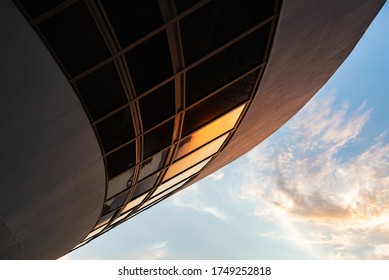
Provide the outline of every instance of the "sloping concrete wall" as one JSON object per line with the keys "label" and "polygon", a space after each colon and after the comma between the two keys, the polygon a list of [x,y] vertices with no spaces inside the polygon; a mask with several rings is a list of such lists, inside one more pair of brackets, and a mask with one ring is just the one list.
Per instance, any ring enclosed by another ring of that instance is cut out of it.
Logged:
{"label": "sloping concrete wall", "polygon": [[0,191],[0,259],[51,259],[60,257],[71,249],[87,235],[97,220],[103,204],[105,189],[105,171],[100,149],[92,128],[79,100],[60,69],[44,45],[23,16],[10,0],[0,2]]}

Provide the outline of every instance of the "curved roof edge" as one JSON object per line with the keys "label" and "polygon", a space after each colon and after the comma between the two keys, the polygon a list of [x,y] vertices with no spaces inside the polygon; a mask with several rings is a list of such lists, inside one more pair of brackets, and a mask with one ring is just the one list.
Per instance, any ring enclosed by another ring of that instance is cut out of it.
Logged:
{"label": "curved roof edge", "polygon": [[268,63],[255,97],[245,117],[230,142],[220,154],[192,183],[198,181],[240,157],[252,149],[282,126],[308,102],[330,78],[352,51],[385,2],[384,0],[349,0],[345,1],[331,0],[314,1],[306,0],[284,0],[281,8],[281,12],[272,46]]}

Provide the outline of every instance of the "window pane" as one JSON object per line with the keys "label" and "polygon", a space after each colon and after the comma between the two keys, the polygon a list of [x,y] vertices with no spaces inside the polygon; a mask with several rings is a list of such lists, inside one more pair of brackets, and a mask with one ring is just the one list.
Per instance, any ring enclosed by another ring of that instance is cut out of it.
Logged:
{"label": "window pane", "polygon": [[174,0],[176,8],[177,14],[181,13],[187,9],[191,7],[195,4],[199,2],[201,0]]}
{"label": "window pane", "polygon": [[131,50],[125,55],[126,59],[136,91],[136,94],[139,95],[173,75],[173,71],[171,61],[168,43],[165,31],[162,31],[150,39]]}
{"label": "window pane", "polygon": [[143,204],[141,208],[138,210],[140,211],[145,208],[149,205],[150,205],[164,196],[169,193],[174,191],[178,189],[185,184],[187,180],[185,181],[180,183],[169,189],[169,190],[170,191],[161,193],[158,195],[153,197]]}
{"label": "window pane", "polygon": [[[205,160],[202,162],[189,169],[177,176],[173,178],[166,182],[166,181],[161,185],[159,187],[154,193],[153,195],[156,195],[164,190],[169,188],[174,185],[180,182],[185,179],[189,178],[190,177],[201,170],[211,159],[210,157],[209,159]],[[161,191],[160,189],[161,187]]]}
{"label": "window pane", "polygon": [[210,156],[216,153],[220,148],[228,136],[228,133],[211,142],[190,154],[183,158],[177,161],[170,166],[164,178],[166,180],[174,176],[188,168],[196,164]]}
{"label": "window pane", "polygon": [[163,20],[160,11],[158,3],[156,0],[144,0],[140,1],[136,0],[102,0],[103,5],[110,19],[111,23],[120,42],[123,47],[127,46],[146,35],[163,24]]}
{"label": "window pane", "polygon": [[[174,179],[176,178],[173,179],[161,185],[153,194],[152,199],[156,200],[155,199],[157,196],[158,198],[157,199],[164,195],[166,190],[170,190],[168,191],[170,192],[181,187],[182,186],[190,179],[186,178],[185,179],[185,180],[180,183],[177,184],[172,187],[173,186],[172,183],[176,183],[178,181]],[[196,173],[202,169],[206,164],[209,161],[204,161],[206,162],[201,163],[197,166],[193,167],[190,172],[194,172],[192,175]],[[183,172],[187,174],[188,176],[189,172]],[[149,202],[151,200],[150,198]]]}
{"label": "window pane", "polygon": [[[107,162],[108,176],[110,178],[112,178],[121,173],[135,166],[135,143],[133,142],[118,150],[107,156],[106,161]],[[130,173],[133,171],[129,171]]]}
{"label": "window pane", "polygon": [[244,108],[244,105],[241,106],[228,113],[209,124],[202,128],[198,130],[194,133],[186,138],[180,141],[177,152],[176,153],[174,159],[177,159],[189,153],[210,141],[234,128],[235,125]]}
{"label": "window pane", "polygon": [[144,131],[148,130],[167,119],[175,114],[175,99],[174,80],[161,87],[139,100],[139,104],[142,117],[142,122]]}
{"label": "window pane", "polygon": [[174,120],[172,120],[168,122],[155,129],[148,133],[144,135],[144,159],[146,159],[150,156],[154,154],[171,145],[174,126]]}
{"label": "window pane", "polygon": [[124,91],[122,87],[120,79],[118,75],[114,63],[110,63],[76,82],[76,84],[79,90],[81,97],[86,104],[93,119],[96,120],[100,118],[128,102]]}
{"label": "window pane", "polygon": [[153,188],[156,181],[159,175],[159,173],[157,173],[140,182],[136,185],[136,188],[134,193],[132,197],[135,198],[147,192]]}
{"label": "window pane", "polygon": [[88,9],[83,1],[79,1],[38,25],[38,26],[69,73],[74,76],[84,71],[111,56],[100,33]]}
{"label": "window pane", "polygon": [[45,0],[33,0],[35,1],[27,0],[19,0],[23,7],[25,8],[32,18],[34,18],[53,8],[57,5],[65,1],[66,0],[53,0],[49,1]]}
{"label": "window pane", "polygon": [[99,228],[99,227],[104,225],[108,223],[112,217],[116,212],[114,212],[116,211],[112,212],[100,218],[95,227],[95,228]]}
{"label": "window pane", "polygon": [[183,131],[183,136],[186,136],[197,129],[229,111],[239,105],[249,100],[252,91],[257,77],[258,72],[254,72],[236,82],[217,93],[186,111],[185,115]]}
{"label": "window pane", "polygon": [[164,152],[159,153],[151,158],[150,158],[142,163],[140,172],[138,180],[139,181],[153,173],[159,171],[164,165],[165,160],[167,153],[168,150],[162,151]]}
{"label": "window pane", "polygon": [[86,238],[83,240],[85,240],[94,236],[98,234],[102,231],[103,231],[104,227],[100,227],[102,228],[99,228],[95,230],[88,234]]}
{"label": "window pane", "polygon": [[109,200],[104,203],[103,215],[122,206],[128,195],[129,191],[126,191]]}
{"label": "window pane", "polygon": [[229,82],[257,66],[261,64],[264,60],[264,55],[270,32],[271,23],[270,23],[256,31],[219,53],[187,72],[186,81],[186,99],[187,105],[192,104],[202,98]]}
{"label": "window pane", "polygon": [[96,125],[97,130],[105,152],[106,153],[119,146],[129,141],[135,137],[132,120],[131,113],[129,108],[125,108],[117,113],[105,119]]}
{"label": "window pane", "polygon": [[134,168],[133,168],[128,169],[128,170],[116,177],[115,177],[108,182],[107,195],[107,199],[108,199],[116,195],[122,191],[130,187],[133,179]]}
{"label": "window pane", "polygon": [[[140,204],[147,195],[147,193],[143,195],[142,195],[128,203],[123,210],[123,212],[126,212],[131,209]],[[115,221],[116,223],[116,220]]]}
{"label": "window pane", "polygon": [[272,16],[274,12],[274,0],[244,0],[214,0],[186,17],[180,21],[180,25],[181,35],[186,64],[188,65],[233,39],[255,25]]}

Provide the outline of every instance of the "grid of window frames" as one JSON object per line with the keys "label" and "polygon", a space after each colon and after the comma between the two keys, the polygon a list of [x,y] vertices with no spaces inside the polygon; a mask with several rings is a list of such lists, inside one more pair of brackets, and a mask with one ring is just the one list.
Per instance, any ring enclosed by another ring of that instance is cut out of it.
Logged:
{"label": "grid of window frames", "polygon": [[40,36],[60,66],[78,95],[87,113],[100,144],[106,168],[106,196],[99,220],[89,234],[75,249],[187,186],[222,150],[236,130],[252,99],[264,69],[281,4],[279,0],[202,0],[59,0],[47,1],[14,0]]}

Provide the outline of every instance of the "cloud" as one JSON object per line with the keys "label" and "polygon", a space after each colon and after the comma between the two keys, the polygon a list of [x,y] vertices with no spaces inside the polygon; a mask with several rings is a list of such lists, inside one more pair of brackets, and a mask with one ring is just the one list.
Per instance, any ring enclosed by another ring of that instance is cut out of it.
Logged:
{"label": "cloud", "polygon": [[215,181],[219,181],[223,179],[224,175],[225,174],[219,171],[216,171],[218,172],[213,173],[207,177],[210,178]]}
{"label": "cloud", "polygon": [[181,208],[186,208],[194,210],[200,213],[207,213],[211,215],[215,218],[220,220],[227,221],[228,219],[226,215],[218,208],[215,206],[207,205],[203,198],[198,184],[195,184],[188,188],[176,194],[172,198],[172,202],[173,206]]}
{"label": "cloud", "polygon": [[133,248],[129,251],[124,252],[123,254],[123,258],[126,259],[150,260],[165,259],[167,259],[169,255],[169,251],[167,247],[168,241],[161,241],[154,243],[141,245],[141,246],[137,248]]}
{"label": "cloud", "polygon": [[[240,198],[255,201],[256,208],[252,214],[262,219],[270,218],[284,225],[284,232],[270,234],[274,238],[279,238],[307,245],[318,253],[318,258],[372,258],[377,259],[389,257],[389,145],[386,140],[388,135],[384,132],[376,138],[373,144],[362,143],[361,134],[368,122],[373,111],[364,102],[353,112],[346,102],[338,108],[335,103],[335,93],[332,92],[321,98],[315,98],[290,122],[275,137],[271,137],[253,150],[246,156],[247,164],[256,167],[252,172],[242,166],[241,172],[251,180],[241,189]],[[284,234],[293,230],[296,234]]]}

